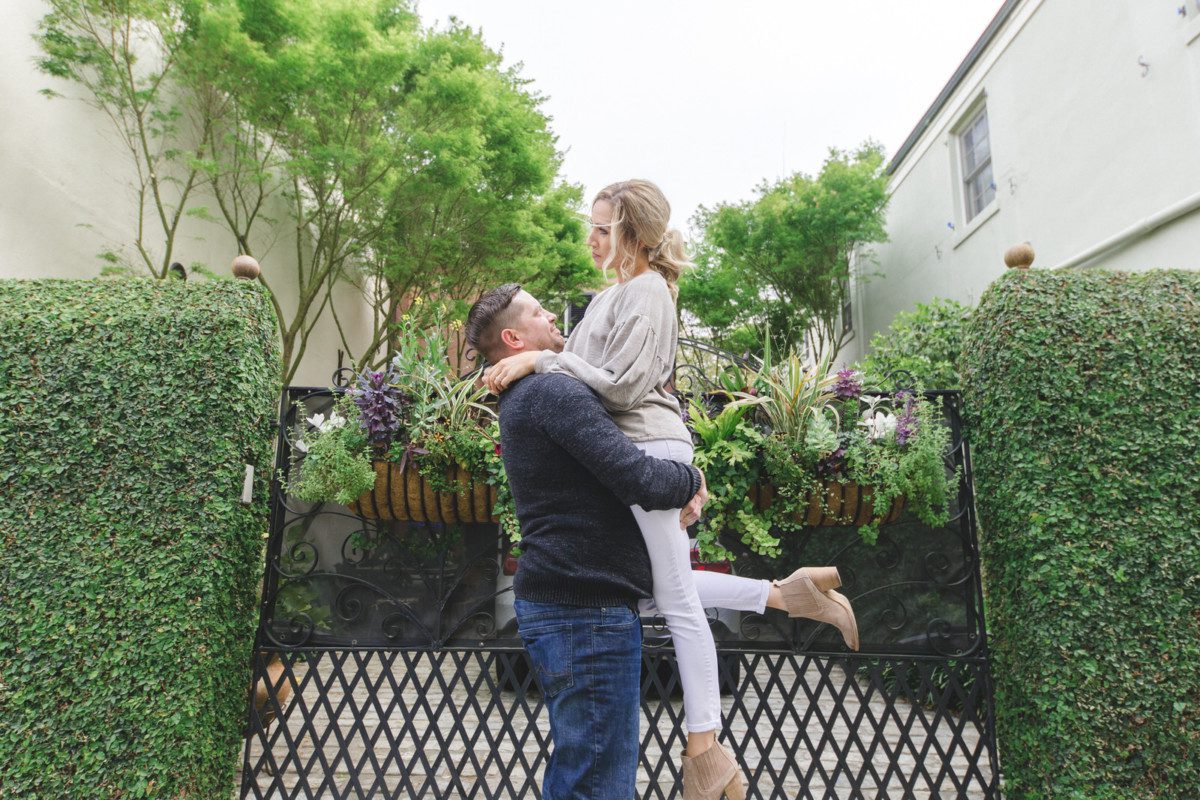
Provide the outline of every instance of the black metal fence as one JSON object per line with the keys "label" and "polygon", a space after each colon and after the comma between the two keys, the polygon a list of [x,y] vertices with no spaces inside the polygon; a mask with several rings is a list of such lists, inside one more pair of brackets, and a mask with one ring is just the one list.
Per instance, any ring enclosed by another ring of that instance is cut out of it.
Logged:
{"label": "black metal fence", "polygon": [[[547,717],[517,635],[502,535],[491,525],[442,526],[360,519],[339,506],[310,506],[275,490],[254,675],[270,687],[261,709],[251,696],[241,777],[242,798],[359,797],[507,798],[538,797],[549,748]],[[709,616],[721,658],[726,741],[748,772],[751,797],[770,798],[998,798],[1000,794],[968,449],[963,439],[958,394],[934,393],[954,437],[946,468],[962,468],[962,478],[950,523],[934,530],[907,516],[882,528],[877,545],[864,546],[853,528],[818,528],[790,538],[780,559],[769,561],[739,550],[735,570],[750,577],[775,577],[804,564],[837,564],[856,611],[863,649],[850,654],[833,628],[771,611],[764,615],[712,610]],[[672,651],[660,620],[644,620],[643,719],[639,794],[646,798],[676,797],[681,793],[678,756],[683,747],[682,705]],[[308,415],[329,409],[329,391],[291,388],[283,400],[278,461],[280,473],[287,474],[294,434]]]}

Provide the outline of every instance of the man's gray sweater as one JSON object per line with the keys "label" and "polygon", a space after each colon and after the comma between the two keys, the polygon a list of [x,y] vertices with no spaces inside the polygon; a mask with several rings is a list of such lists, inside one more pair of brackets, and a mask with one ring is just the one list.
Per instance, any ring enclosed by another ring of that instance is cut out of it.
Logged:
{"label": "man's gray sweater", "polygon": [[527,601],[586,606],[630,605],[653,594],[648,555],[638,526],[629,507],[636,504],[649,511],[682,508],[700,488],[700,472],[689,464],[646,457],[616,426],[597,397],[585,384],[563,374],[534,374],[520,380],[500,396],[501,451],[522,532],[521,555],[514,583],[514,596]]}

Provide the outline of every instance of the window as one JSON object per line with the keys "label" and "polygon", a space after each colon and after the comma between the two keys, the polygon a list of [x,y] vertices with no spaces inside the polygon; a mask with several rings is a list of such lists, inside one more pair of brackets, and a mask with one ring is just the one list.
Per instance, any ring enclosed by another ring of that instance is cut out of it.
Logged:
{"label": "window", "polygon": [[995,184],[993,178],[987,111],[985,107],[966,125],[959,137],[962,156],[962,169],[966,216],[968,222],[991,203],[995,196]]}

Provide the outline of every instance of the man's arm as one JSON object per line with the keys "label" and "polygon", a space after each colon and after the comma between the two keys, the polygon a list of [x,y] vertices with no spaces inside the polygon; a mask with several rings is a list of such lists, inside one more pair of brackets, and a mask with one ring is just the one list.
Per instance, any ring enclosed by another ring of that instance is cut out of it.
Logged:
{"label": "man's arm", "polygon": [[538,423],[549,437],[565,449],[623,502],[629,505],[638,505],[647,510],[664,510],[682,508],[699,492],[703,481],[699,470],[688,464],[646,456],[618,429],[596,395],[581,382],[566,376],[550,375],[543,379],[532,406]]}

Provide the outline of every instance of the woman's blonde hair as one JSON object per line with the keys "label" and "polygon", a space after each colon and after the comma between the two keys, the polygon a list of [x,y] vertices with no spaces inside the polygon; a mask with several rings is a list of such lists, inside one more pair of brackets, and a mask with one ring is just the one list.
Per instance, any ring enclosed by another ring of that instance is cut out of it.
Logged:
{"label": "woman's blonde hair", "polygon": [[609,234],[612,245],[609,256],[602,266],[607,270],[611,264],[622,280],[628,280],[636,266],[636,254],[639,247],[647,254],[650,268],[664,277],[674,298],[678,295],[677,283],[683,270],[692,266],[685,251],[683,238],[680,232],[669,227],[670,206],[662,192],[654,183],[639,178],[612,184],[601,190],[596,196],[593,203],[603,200],[612,204],[612,215]]}

